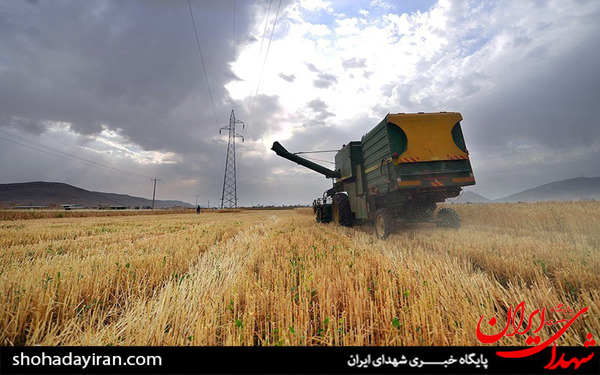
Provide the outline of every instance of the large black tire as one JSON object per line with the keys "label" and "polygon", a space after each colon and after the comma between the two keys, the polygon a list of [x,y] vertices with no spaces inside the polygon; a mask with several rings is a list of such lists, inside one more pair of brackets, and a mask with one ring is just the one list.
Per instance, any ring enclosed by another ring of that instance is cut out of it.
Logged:
{"label": "large black tire", "polygon": [[436,225],[439,227],[458,229],[461,225],[459,216],[453,209],[447,208],[443,208],[438,211],[436,221]]}
{"label": "large black tire", "polygon": [[376,236],[381,239],[385,239],[394,231],[395,227],[395,222],[393,218],[387,209],[381,209],[376,211],[374,224]]}
{"label": "large black tire", "polygon": [[333,197],[333,221],[338,225],[348,227],[352,227],[354,223],[354,215],[351,209],[349,199],[347,195],[343,193],[336,193]]}

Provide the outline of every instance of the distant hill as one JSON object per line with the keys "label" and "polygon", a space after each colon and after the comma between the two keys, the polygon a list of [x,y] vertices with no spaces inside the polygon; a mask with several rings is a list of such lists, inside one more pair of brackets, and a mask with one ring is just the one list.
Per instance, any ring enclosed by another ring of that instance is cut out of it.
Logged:
{"label": "distant hill", "polygon": [[[97,192],[90,191],[63,183],[51,182],[31,182],[27,183],[0,184],[0,204],[5,206],[24,205],[43,206],[69,204],[78,204],[84,207],[113,206],[120,206],[143,207],[152,205],[152,200],[144,198],[120,194]],[[178,206],[185,207],[194,207],[191,205],[182,201],[160,200],[155,200],[155,208],[162,208]]]}
{"label": "distant hill", "polygon": [[457,204],[468,203],[489,203],[493,201],[486,198],[474,192],[470,191],[463,191],[459,197],[451,198],[447,199],[445,203],[453,203]]}
{"label": "distant hill", "polygon": [[591,178],[583,177],[579,177],[550,183],[502,198],[493,201],[496,202],[529,202],[554,200],[558,201],[577,200],[600,200],[600,177]]}
{"label": "distant hill", "polygon": [[501,198],[495,200],[491,200],[471,191],[464,191],[459,197],[447,199],[445,203],[454,203],[458,204],[465,203],[507,203],[526,202],[549,201],[561,201],[600,200],[600,177],[589,178],[585,177],[579,177],[550,183],[543,185]]}

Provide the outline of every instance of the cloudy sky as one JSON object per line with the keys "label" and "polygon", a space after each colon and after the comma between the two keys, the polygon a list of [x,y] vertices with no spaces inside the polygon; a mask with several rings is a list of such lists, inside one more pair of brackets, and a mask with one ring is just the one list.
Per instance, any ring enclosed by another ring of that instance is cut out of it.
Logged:
{"label": "cloudy sky", "polygon": [[[459,111],[477,182],[471,190],[490,198],[497,198],[553,181],[581,176],[600,177],[600,124],[597,113],[600,102],[600,1],[510,1],[260,0],[84,1],[4,1],[0,4],[0,183],[55,180],[91,190],[152,197],[152,178],[160,178],[156,199],[173,199],[215,205],[221,199],[227,139],[218,129],[228,125],[232,109],[246,127],[236,129],[245,139],[237,144],[238,199],[240,205],[309,203],[332,185],[328,179],[278,157],[269,149],[276,139],[292,152],[337,149],[346,142],[359,139],[388,113]],[[334,154],[312,154],[329,168]],[[196,41],[190,4],[198,36]]]}

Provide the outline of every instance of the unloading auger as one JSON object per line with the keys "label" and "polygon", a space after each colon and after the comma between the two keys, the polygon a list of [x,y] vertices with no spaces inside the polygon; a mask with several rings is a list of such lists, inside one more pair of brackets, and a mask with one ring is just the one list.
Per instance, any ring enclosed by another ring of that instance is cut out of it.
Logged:
{"label": "unloading auger", "polygon": [[272,149],[280,156],[333,179],[333,187],[312,203],[317,221],[325,223],[332,221],[341,226],[352,226],[358,222],[370,221],[374,223],[377,236],[384,239],[393,231],[397,222],[424,222],[435,221],[438,226],[454,228],[460,227],[460,220],[455,211],[449,208],[443,208],[433,217],[437,204],[460,194],[463,187],[476,184],[460,123],[462,115],[456,112],[439,112],[441,113],[389,114],[359,141],[352,141],[342,147],[335,156],[335,170],[329,169],[288,151],[278,142],[274,142]]}

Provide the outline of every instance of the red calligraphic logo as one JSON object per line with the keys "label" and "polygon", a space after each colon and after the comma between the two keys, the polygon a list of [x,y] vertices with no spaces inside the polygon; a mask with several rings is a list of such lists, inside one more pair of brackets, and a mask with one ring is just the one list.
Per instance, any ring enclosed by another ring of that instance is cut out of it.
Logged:
{"label": "red calligraphic logo", "polygon": [[[575,313],[571,307],[560,304],[552,308],[551,312],[562,315],[558,317],[567,316],[561,319],[547,319],[546,314],[546,308],[537,309],[530,313],[525,325],[525,303],[521,302],[516,308],[509,307],[507,315],[507,320],[500,332],[491,335],[485,334],[481,331],[481,325],[485,317],[482,315],[477,326],[477,337],[480,342],[488,344],[494,343],[498,341],[503,337],[511,337],[517,335],[527,335],[525,342],[533,347],[514,351],[499,351],[495,353],[502,358],[521,358],[530,356],[538,353],[553,344],[551,361],[543,368],[553,370],[559,368],[565,369],[571,365],[576,369],[583,364],[591,360],[594,355],[593,351],[589,356],[580,359],[574,358],[566,361],[564,352],[556,362],[556,340],[561,337],[576,320],[588,311],[588,307],[584,307],[579,311]],[[556,333],[546,340],[542,342],[538,333],[546,326],[559,325],[565,323]],[[595,341],[592,334],[588,332],[584,346],[588,348],[595,345]],[[497,318],[493,317],[488,320],[487,324],[492,327],[495,327],[497,323]],[[539,325],[534,325],[534,319],[539,315]]]}

